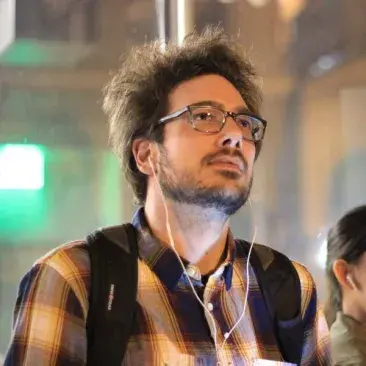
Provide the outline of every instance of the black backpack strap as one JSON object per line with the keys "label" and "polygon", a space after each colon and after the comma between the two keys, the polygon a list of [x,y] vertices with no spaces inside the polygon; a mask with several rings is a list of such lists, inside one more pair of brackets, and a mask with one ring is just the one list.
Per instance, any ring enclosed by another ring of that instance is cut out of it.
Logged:
{"label": "black backpack strap", "polygon": [[[265,300],[267,309],[274,327],[275,333],[280,350],[285,361],[297,364],[301,363],[302,352],[304,339],[304,326],[302,321],[301,308],[301,286],[298,274],[293,264],[288,257],[281,253],[268,247],[257,244],[254,245],[251,255],[250,261],[255,272],[260,289]],[[250,243],[239,240],[240,245],[248,255]]]}
{"label": "black backpack strap", "polygon": [[132,329],[136,304],[138,273],[138,250],[135,229],[131,224],[126,224],[96,231],[88,236],[86,240],[90,254],[91,266],[91,280],[88,315],[87,320],[87,366],[103,365],[114,366],[121,366],[130,334]]}

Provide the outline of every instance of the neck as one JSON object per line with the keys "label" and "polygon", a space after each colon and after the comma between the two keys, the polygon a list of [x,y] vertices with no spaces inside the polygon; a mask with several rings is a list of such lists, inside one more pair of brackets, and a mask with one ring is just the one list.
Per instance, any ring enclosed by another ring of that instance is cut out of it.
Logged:
{"label": "neck", "polygon": [[344,299],[342,305],[342,310],[344,314],[351,317],[360,323],[365,324],[366,324],[366,312],[364,308],[364,304],[360,305],[358,301],[354,299],[350,299],[348,300]]}
{"label": "neck", "polygon": [[[226,245],[228,233],[228,217],[211,208],[203,208],[193,205],[178,203],[166,199],[170,226],[175,248],[177,252],[180,256],[198,267],[203,275],[214,270],[218,266],[221,257]],[[167,219],[164,204],[161,199],[152,199],[148,197],[145,207],[145,216],[154,235],[165,245],[170,246],[170,241],[167,229],[166,220]]]}

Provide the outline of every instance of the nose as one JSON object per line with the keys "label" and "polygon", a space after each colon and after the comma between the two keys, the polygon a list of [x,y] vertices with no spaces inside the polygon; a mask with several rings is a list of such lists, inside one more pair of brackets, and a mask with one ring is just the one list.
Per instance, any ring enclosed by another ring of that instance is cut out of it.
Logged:
{"label": "nose", "polygon": [[227,116],[226,118],[226,122],[221,131],[219,142],[220,147],[225,147],[241,149],[243,144],[243,132],[240,127],[236,122],[231,116]]}

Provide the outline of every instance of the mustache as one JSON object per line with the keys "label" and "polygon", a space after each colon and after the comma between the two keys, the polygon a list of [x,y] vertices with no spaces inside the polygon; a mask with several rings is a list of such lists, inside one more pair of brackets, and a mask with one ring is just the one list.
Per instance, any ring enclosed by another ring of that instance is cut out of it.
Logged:
{"label": "mustache", "polygon": [[202,165],[206,165],[210,164],[211,161],[219,157],[235,157],[240,159],[243,164],[245,172],[247,172],[248,168],[248,163],[244,156],[243,155],[239,150],[232,150],[228,148],[225,148],[215,153],[207,154],[202,160]]}

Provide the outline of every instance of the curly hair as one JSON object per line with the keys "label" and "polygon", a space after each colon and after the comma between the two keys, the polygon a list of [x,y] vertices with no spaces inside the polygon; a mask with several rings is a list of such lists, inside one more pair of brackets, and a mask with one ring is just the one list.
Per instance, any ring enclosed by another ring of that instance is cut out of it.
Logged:
{"label": "curly hair", "polygon": [[[255,84],[256,74],[252,65],[247,56],[244,48],[237,40],[224,33],[223,29],[207,27],[202,33],[193,32],[186,37],[181,46],[171,43],[164,45],[159,40],[132,49],[122,62],[121,66],[104,89],[104,99],[103,108],[108,118],[111,144],[114,151],[120,159],[126,180],[132,188],[135,197],[138,204],[144,204],[146,199],[147,183],[147,177],[138,170],[132,151],[132,144],[135,139],[142,138],[162,143],[164,137],[162,128],[155,128],[159,119],[166,112],[169,93],[179,84],[198,76],[210,74],[217,74],[231,82],[240,93],[251,112],[258,114],[262,98],[260,88]],[[261,147],[261,142],[256,142],[256,157],[258,157]]]}

